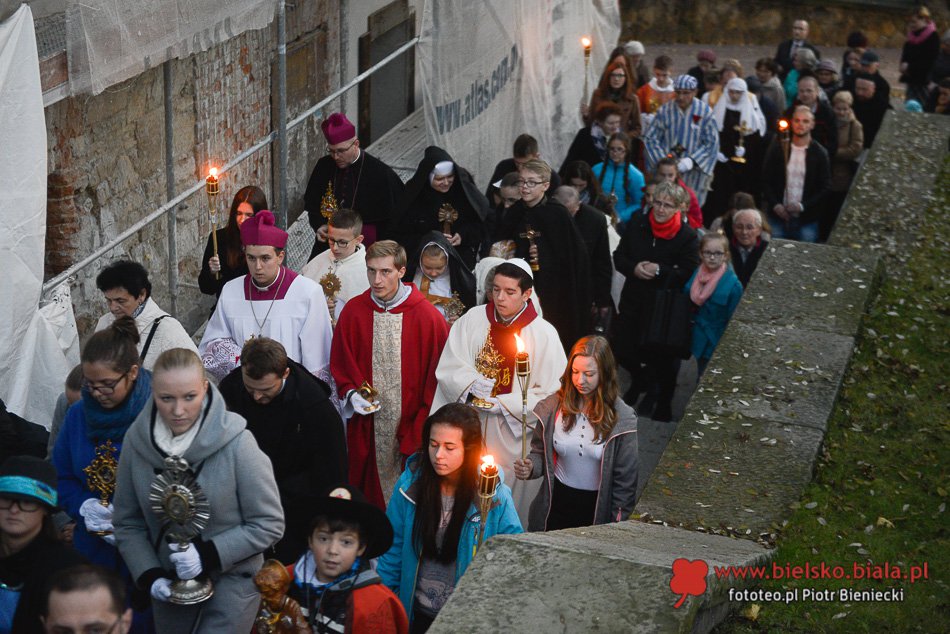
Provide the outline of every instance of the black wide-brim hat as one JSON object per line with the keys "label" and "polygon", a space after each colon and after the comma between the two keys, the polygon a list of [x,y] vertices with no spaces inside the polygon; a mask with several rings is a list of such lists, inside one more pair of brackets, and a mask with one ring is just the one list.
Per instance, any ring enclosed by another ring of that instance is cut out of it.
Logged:
{"label": "black wide-brim hat", "polygon": [[10,499],[14,499],[39,502],[51,509],[56,509],[58,504],[57,481],[57,473],[55,467],[42,459],[32,456],[13,456],[6,459],[0,466],[0,496]]}
{"label": "black wide-brim hat", "polygon": [[363,494],[355,487],[341,484],[328,488],[315,502],[312,508],[314,517],[323,515],[330,519],[337,518],[358,523],[360,527],[360,534],[365,543],[364,559],[372,559],[384,554],[392,545],[394,533],[393,528],[386,514],[375,505],[368,502]]}

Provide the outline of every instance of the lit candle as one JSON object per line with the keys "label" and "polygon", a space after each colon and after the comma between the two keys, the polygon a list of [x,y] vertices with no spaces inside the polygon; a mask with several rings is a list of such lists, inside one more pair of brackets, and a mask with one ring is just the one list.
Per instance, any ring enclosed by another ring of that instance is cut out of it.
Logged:
{"label": "lit candle", "polygon": [[588,37],[585,36],[581,38],[581,43],[586,55],[589,54],[592,44],[592,40]]}
{"label": "lit candle", "polygon": [[485,497],[490,498],[494,496],[498,481],[499,471],[492,455],[486,455],[482,457],[482,462],[479,468],[479,495]]}
{"label": "lit candle", "polygon": [[206,190],[208,195],[213,196],[219,194],[218,169],[214,167],[210,167],[209,174],[206,179]]}
{"label": "lit candle", "polygon": [[526,376],[530,371],[530,364],[529,359],[523,339],[519,335],[515,334],[514,336],[517,350],[516,359],[516,375],[521,376]]}
{"label": "lit candle", "polygon": [[778,123],[779,131],[783,133],[785,133],[787,130],[789,126],[788,121],[784,119],[780,119]]}

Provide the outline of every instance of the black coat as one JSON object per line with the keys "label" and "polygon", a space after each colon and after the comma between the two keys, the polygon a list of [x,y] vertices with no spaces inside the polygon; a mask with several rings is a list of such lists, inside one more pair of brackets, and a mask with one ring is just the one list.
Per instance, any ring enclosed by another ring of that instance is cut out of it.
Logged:
{"label": "black coat", "polygon": [[613,272],[606,221],[607,217],[604,213],[587,204],[581,203],[579,208],[573,219],[584,241],[590,260],[590,267],[593,297],[593,303],[599,307],[612,306],[611,287]]}
{"label": "black coat", "polygon": [[286,533],[275,547],[280,561],[293,561],[307,546],[307,528],[312,515],[311,506],[314,499],[330,486],[346,482],[348,475],[346,447],[343,422],[329,399],[329,387],[296,362],[289,361],[290,371],[282,392],[266,405],[256,403],[243,384],[242,369],[238,367],[222,380],[219,388],[230,411],[240,414],[247,420],[247,429],[252,433],[261,449],[271,460],[286,519]]}
{"label": "black coat", "polygon": [[591,134],[591,127],[587,126],[579,130],[576,134],[562,164],[561,171],[563,171],[565,166],[571,162],[578,160],[586,162],[591,167],[605,160],[606,151],[603,155],[598,149]]}
{"label": "black coat", "polygon": [[0,464],[9,457],[24,455],[28,455],[43,459],[46,457],[49,432],[42,426],[26,420],[7,410],[4,402],[0,398]]}
{"label": "black coat", "polygon": [[[775,54],[774,61],[781,67],[779,75],[783,82],[789,71],[793,68],[792,64],[791,49],[794,41],[790,39],[780,43]],[[804,41],[801,47],[812,50],[815,54],[816,58],[820,59],[821,57],[819,50],[809,42]]]}
{"label": "black coat", "polygon": [[[825,211],[827,194],[830,190],[830,163],[828,154],[819,142],[813,139],[806,151],[805,161],[806,169],[802,198],[803,211],[800,217],[801,224],[807,224],[818,220]],[[783,146],[777,137],[768,148],[763,165],[762,186],[767,211],[770,215],[773,208],[784,201],[786,181],[786,169]]]}
{"label": "black coat", "polygon": [[[513,158],[507,158],[499,162],[495,167],[485,192],[486,198],[492,203],[493,184],[499,181],[507,174],[513,172],[518,172],[518,167]],[[558,173],[552,170],[549,191],[554,191],[562,184]]]}
{"label": "black coat", "polygon": [[[484,221],[489,211],[489,201],[477,188],[469,172],[456,164],[446,151],[436,146],[429,146],[414,175],[406,184],[404,204],[396,215],[389,233],[411,254],[417,249],[422,236],[431,231],[442,231],[442,224],[438,220],[439,209],[444,204],[450,204],[458,212],[459,218],[452,226],[453,233],[458,233],[462,241],[457,250],[467,266],[474,269],[475,257],[484,239]],[[455,170],[455,179],[449,191],[444,194],[433,189],[429,182],[429,175],[438,162],[453,162]]]}
{"label": "black coat", "polygon": [[927,83],[935,61],[940,50],[940,35],[935,30],[921,44],[914,44],[907,40],[903,45],[900,61],[908,63],[907,71],[901,75],[899,81],[912,85],[923,85]]}
{"label": "black coat", "polygon": [[220,279],[215,279],[208,265],[208,261],[213,255],[213,245],[212,236],[209,235],[202,259],[202,265],[198,280],[199,289],[204,294],[219,297],[223,287],[227,282],[247,274],[248,270],[245,258],[242,253],[238,260],[238,267],[229,266],[227,259],[226,227],[216,230],[221,269],[220,274]]}
{"label": "black coat", "polygon": [[862,125],[864,136],[864,148],[870,148],[883,122],[883,119],[887,111],[891,108],[890,104],[884,103],[874,98],[866,101],[855,99],[852,107],[855,117]]}
{"label": "black coat", "polygon": [[583,238],[566,207],[545,198],[530,209],[521,200],[507,210],[497,224],[493,242],[512,239],[516,245],[516,257],[529,260],[529,241],[521,236],[529,225],[541,234],[536,240],[540,270],[534,272],[534,284],[538,291],[544,318],[556,328],[566,351],[581,337],[588,334],[592,301],[591,286],[590,261]]}
{"label": "black coat", "polygon": [[[327,221],[320,213],[320,204],[329,183],[333,184],[333,192],[340,209],[351,209],[359,213],[364,223],[377,225],[377,240],[385,239],[388,224],[402,204],[404,189],[402,181],[390,167],[377,158],[361,150],[359,158],[345,169],[339,169],[330,155],[319,158],[310,177],[304,196],[304,206],[308,213],[308,221],[315,231]],[[310,259],[328,248],[327,243],[316,240]]]}
{"label": "black coat", "polygon": [[730,250],[733,269],[743,287],[747,287],[752,275],[756,268],[760,259],[768,246],[768,241],[764,240],[760,240],[750,253],[744,263],[743,261],[740,248],[733,239],[730,243]]}
{"label": "black coat", "polygon": [[40,615],[44,608],[45,600],[44,587],[49,578],[57,571],[76,565],[89,562],[74,549],[58,540],[46,536],[42,532],[22,550],[8,557],[0,558],[0,583],[13,588],[23,586],[12,625],[12,632],[19,634],[42,634],[44,630],[40,621]]}
{"label": "black coat", "polygon": [[432,231],[423,236],[418,242],[417,248],[409,258],[407,265],[406,279],[410,281],[414,280],[416,272],[420,264],[421,253],[427,244],[434,242],[444,249],[448,255],[449,261],[450,279],[452,290],[458,293],[460,299],[467,309],[476,305],[476,281],[473,272],[469,269],[456,250],[448,241],[440,231]]}

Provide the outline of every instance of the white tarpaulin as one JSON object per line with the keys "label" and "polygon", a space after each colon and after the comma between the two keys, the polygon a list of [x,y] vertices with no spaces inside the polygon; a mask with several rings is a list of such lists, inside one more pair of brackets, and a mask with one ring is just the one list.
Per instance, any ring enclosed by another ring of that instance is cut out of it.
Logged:
{"label": "white tarpaulin", "polygon": [[172,58],[183,57],[206,50],[215,45],[249,30],[261,29],[273,21],[277,3],[271,0],[121,0],[70,0],[66,11],[67,43],[70,89],[73,94],[90,91],[97,95],[109,86],[133,77]]}
{"label": "white tarpaulin", "polygon": [[584,59],[580,39],[586,35],[594,41],[588,80],[592,91],[610,51],[616,45],[621,26],[617,0],[429,0],[424,7],[418,53],[428,142],[445,148],[458,163],[472,172],[480,186],[486,182],[498,160],[511,156],[512,141],[524,131],[538,139],[543,157],[557,170],[575,133],[582,126],[579,111],[584,85]]}
{"label": "white tarpaulin", "polygon": [[63,382],[70,369],[78,360],[78,342],[68,287],[63,287],[48,306],[39,311],[43,275],[46,221],[47,155],[46,129],[32,12],[26,4],[0,26],[0,134],[6,151],[0,152],[0,179],[3,195],[0,199],[0,256],[3,262],[3,273],[0,277],[0,394],[10,411],[48,427],[56,398],[63,389]]}

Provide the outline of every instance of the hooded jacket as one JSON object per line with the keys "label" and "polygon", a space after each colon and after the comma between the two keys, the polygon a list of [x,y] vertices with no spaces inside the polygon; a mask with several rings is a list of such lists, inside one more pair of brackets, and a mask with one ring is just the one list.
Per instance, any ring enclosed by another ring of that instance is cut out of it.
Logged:
{"label": "hooded jacket", "polygon": [[[209,525],[192,542],[201,556],[203,570],[213,579],[228,574],[255,574],[264,560],[260,553],[278,541],[284,530],[283,512],[270,460],[259,448],[241,416],[226,410],[224,400],[214,385],[210,384],[199,422],[201,428],[182,457],[197,475],[197,481],[211,506]],[[143,409],[126,434],[118,467],[114,522],[118,548],[134,578],[146,591],[158,577],[176,578],[161,520],[150,508],[149,497],[150,487],[156,476],[163,471],[165,455],[154,442],[153,429],[158,424],[156,408],[154,404]]]}
{"label": "hooded jacket", "polygon": [[[408,461],[388,505],[386,513],[394,529],[394,540],[389,550],[378,559],[377,571],[384,583],[398,595],[411,621],[414,596],[420,559],[412,538],[416,507],[418,470],[419,454],[414,454]],[[500,534],[516,534],[524,532],[511,496],[511,490],[504,482],[504,473],[499,469],[500,480],[486,524],[484,539]],[[470,508],[459,539],[455,565],[455,585],[473,559],[477,547],[480,518],[477,506],[474,502]]]}
{"label": "hooded jacket", "polygon": [[[601,465],[600,483],[594,515],[594,525],[627,520],[634,507],[637,493],[639,470],[637,424],[637,415],[631,407],[618,398],[614,404],[618,417],[616,424],[605,442]],[[554,465],[556,460],[553,440],[560,403],[556,392],[538,403],[533,412],[541,424],[541,433],[536,429],[531,442],[532,469],[531,480],[545,475],[545,481],[531,505],[529,513],[529,531],[545,531],[552,497]]]}

